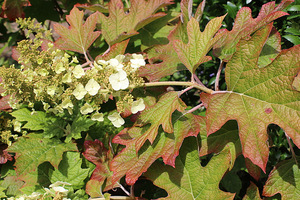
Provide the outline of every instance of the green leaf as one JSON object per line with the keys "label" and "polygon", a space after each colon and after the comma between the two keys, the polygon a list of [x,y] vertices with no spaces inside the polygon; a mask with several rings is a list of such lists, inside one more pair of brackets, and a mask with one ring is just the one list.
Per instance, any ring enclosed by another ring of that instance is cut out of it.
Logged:
{"label": "green leaf", "polygon": [[112,141],[119,144],[126,145],[126,148],[121,151],[113,160],[110,165],[112,171],[114,172],[113,177],[113,182],[115,182],[126,174],[126,180],[127,184],[131,185],[135,183],[135,182],[143,172],[147,171],[148,167],[158,158],[162,157],[165,164],[175,167],[175,158],[179,155],[179,150],[184,139],[189,136],[195,136],[199,133],[201,121],[203,120],[202,117],[190,114],[182,115],[181,113],[177,112],[173,114],[174,133],[168,133],[164,132],[160,128],[156,138],[152,145],[148,142],[141,148],[139,152],[136,151],[136,145],[140,145],[137,142],[145,133],[150,126],[146,126],[141,128],[137,127],[134,127],[128,130],[124,130],[119,133]]}
{"label": "green leaf", "polygon": [[83,131],[88,131],[90,127],[94,124],[95,124],[95,121],[91,120],[92,119],[87,118],[87,116],[78,115],[73,121],[69,131],[67,127],[67,136],[65,140],[66,143],[70,142],[73,139],[71,138],[78,139],[82,138],[81,133]]}
{"label": "green leaf", "polygon": [[279,55],[268,66],[261,68],[257,67],[258,58],[271,30],[271,24],[266,27],[256,32],[250,40],[241,40],[236,51],[231,60],[227,65],[225,71],[225,77],[228,88],[228,91],[218,91],[211,95],[202,93],[201,98],[207,108],[206,114],[207,118],[206,124],[208,136],[209,135],[220,129],[225,122],[231,119],[237,120],[239,128],[239,134],[242,146],[244,157],[249,159],[256,165],[265,171],[269,153],[267,129],[269,124],[276,124],[283,128],[297,146],[300,147],[300,93],[292,88],[292,82],[300,67],[299,59],[300,45],[294,47],[290,49],[281,51]]}
{"label": "green leaf", "polygon": [[20,189],[24,184],[24,182],[17,178],[19,177],[16,176],[6,176],[3,181],[0,186],[0,187],[5,188],[6,188],[6,190],[5,194],[9,196],[16,196],[22,194],[20,190]]}
{"label": "green leaf", "polygon": [[59,138],[63,136],[64,135],[64,131],[63,130],[66,124],[66,122],[57,117],[50,116],[48,115],[44,112],[40,111],[36,111],[31,114],[31,111],[26,108],[22,108],[11,113],[11,115],[15,117],[17,121],[24,121],[28,122],[21,128],[25,128],[31,130],[44,130],[44,136],[48,138],[52,138],[52,137],[56,136]]}
{"label": "green leaf", "polygon": [[69,29],[64,26],[59,24],[54,24],[54,30],[61,36],[57,41],[56,39],[55,45],[59,48],[65,50],[69,50],[74,51],[85,54],[87,50],[98,37],[101,33],[98,31],[94,31],[95,27],[96,29],[97,14],[95,13],[89,16],[84,24],[83,25],[83,20],[84,12],[79,10],[79,9],[75,7],[71,10],[70,15],[67,15],[66,20],[70,25]]}
{"label": "green leaf", "polygon": [[[281,199],[284,200],[295,200],[299,199],[300,187],[300,170],[294,159],[291,159],[283,161],[282,162],[275,166],[275,168],[271,171],[263,190],[263,195],[269,197],[275,195],[276,193],[280,193],[281,195]],[[298,163],[300,162],[299,158],[297,158]]]}
{"label": "green leaf", "polygon": [[229,61],[232,55],[236,50],[236,46],[240,39],[248,37],[252,33],[276,19],[285,15],[289,14],[281,11],[288,6],[288,5],[293,2],[289,1],[283,0],[280,4],[275,7],[275,2],[270,2],[263,5],[257,18],[253,19],[251,13],[251,9],[247,7],[241,8],[238,12],[235,19],[234,25],[231,31],[225,30],[220,30],[217,34],[224,34],[220,40],[214,46],[214,55],[225,61]]}
{"label": "green leaf", "polygon": [[295,45],[299,45],[300,44],[300,40],[299,36],[291,35],[283,35],[283,37]]}
{"label": "green leaf", "polygon": [[215,38],[214,36],[221,26],[223,20],[225,16],[217,17],[211,20],[206,26],[203,32],[200,31],[199,24],[194,18],[191,18],[187,25],[188,40],[187,44],[180,40],[173,41],[174,48],[183,64],[186,66],[191,73],[195,72],[199,65],[210,60],[211,60],[211,56],[205,56],[215,43],[219,40],[222,35],[218,34]]}
{"label": "green leaf", "polygon": [[101,13],[98,13],[98,20],[101,24],[101,28],[102,34],[104,38],[109,45],[112,45],[128,38],[139,33],[136,31],[153,21],[157,19],[166,15],[164,12],[154,13],[161,8],[168,5],[172,3],[172,0],[155,0],[151,1],[139,0],[130,0],[131,6],[128,14],[124,12],[124,6],[121,0],[111,0],[108,4],[109,13],[108,17]]}
{"label": "green leaf", "polygon": [[56,169],[62,157],[63,152],[68,151],[77,151],[76,144],[72,143],[67,144],[63,143],[58,139],[54,138],[50,139],[44,138],[43,139],[41,134],[34,134],[32,133],[20,138],[8,148],[8,152],[16,153],[15,159],[16,159],[15,165],[16,167],[16,171],[19,177],[25,176],[28,173],[36,169],[38,165],[44,162],[50,162]]}
{"label": "green leaf", "polygon": [[271,63],[274,58],[280,53],[281,49],[281,38],[279,32],[274,28],[273,28],[262,50],[259,57],[258,64],[259,67],[264,67]]}
{"label": "green leaf", "polygon": [[168,197],[159,199],[184,199],[188,200],[217,199],[234,199],[234,194],[224,192],[219,189],[219,183],[225,173],[229,169],[231,158],[230,151],[226,148],[218,155],[213,157],[205,167],[202,167],[199,160],[197,143],[195,138],[190,137],[185,139],[175,163],[175,168],[169,166],[163,165],[158,162],[154,163],[148,170],[145,175],[148,178],[153,181],[154,184],[164,189],[168,192]]}
{"label": "green leaf", "polygon": [[247,189],[246,195],[244,196],[243,200],[261,200],[258,187],[252,182],[250,182],[250,186]]}
{"label": "green leaf", "polygon": [[152,144],[155,139],[159,128],[161,124],[163,129],[163,130],[168,133],[172,133],[173,131],[172,120],[172,113],[176,110],[180,111],[181,112],[185,110],[186,106],[184,102],[178,97],[178,93],[174,91],[173,91],[166,93],[162,96],[160,98],[158,102],[154,105],[144,110],[139,117],[136,122],[135,125],[140,126],[142,126],[150,123],[151,125],[148,130],[144,132],[143,137],[140,137],[136,142],[136,148],[137,152],[140,149],[147,139],[151,142]]}
{"label": "green leaf", "polygon": [[80,158],[80,153],[78,152],[67,152],[63,154],[63,158],[59,164],[57,169],[52,170],[51,168],[49,171],[49,175],[51,183],[56,183],[54,182],[60,181],[70,183],[72,188],[75,189],[81,189],[85,184],[84,180],[88,177],[89,171],[89,169],[83,169],[81,168],[82,162],[82,158]]}
{"label": "green leaf", "polygon": [[25,174],[21,177],[22,181],[26,182],[25,183],[22,188],[21,191],[25,194],[29,195],[33,193],[34,192],[38,192],[43,193],[46,191],[42,188],[47,187],[49,187],[50,183],[51,185],[49,174],[50,169],[53,169],[53,167],[49,162],[45,162],[41,164],[37,166],[36,165],[36,169]]}

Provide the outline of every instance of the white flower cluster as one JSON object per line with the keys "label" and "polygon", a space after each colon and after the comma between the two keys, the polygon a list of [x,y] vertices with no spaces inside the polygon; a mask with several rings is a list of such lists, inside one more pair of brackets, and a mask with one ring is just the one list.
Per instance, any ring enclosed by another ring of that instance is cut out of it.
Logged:
{"label": "white flower cluster", "polygon": [[48,187],[51,189],[45,188],[44,187],[45,193],[43,194],[36,192],[31,193],[33,194],[27,195],[23,195],[19,197],[11,197],[7,199],[10,200],[37,200],[42,199],[47,195],[51,195],[55,200],[57,197],[58,196],[63,197],[62,200],[72,200],[66,197],[69,191],[63,187],[66,185],[71,185],[70,183],[58,181]]}

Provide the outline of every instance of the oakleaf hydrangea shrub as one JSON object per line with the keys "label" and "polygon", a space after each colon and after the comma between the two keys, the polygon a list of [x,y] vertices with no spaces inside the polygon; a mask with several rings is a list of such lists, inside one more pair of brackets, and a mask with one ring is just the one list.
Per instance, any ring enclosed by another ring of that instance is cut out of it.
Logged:
{"label": "oakleaf hydrangea shrub", "polygon": [[[19,64],[0,67],[1,90],[5,105],[0,116],[1,130],[1,168],[0,197],[11,199],[84,199],[101,197],[107,199],[112,195],[126,195],[133,199],[255,199],[268,198],[299,199],[298,181],[299,177],[300,111],[299,75],[300,71],[299,44],[282,51],[280,34],[273,26],[273,21],[286,15],[292,0],[283,0],[278,4],[270,2],[263,5],[256,18],[252,18],[251,8],[226,5],[230,16],[235,19],[232,29],[228,30],[225,22],[229,16],[206,17],[212,3],[187,0],[133,0],[129,1],[112,0],[107,1],[92,1],[69,8],[63,0],[56,4],[62,13],[69,9],[70,13],[66,17],[66,23],[43,24],[32,18],[20,18],[16,20],[24,37],[12,50],[12,56]],[[24,4],[12,4],[17,0],[5,0],[2,8],[7,8],[3,14],[6,18],[15,19],[8,9],[19,9],[21,15]],[[187,93],[193,91],[198,100],[192,106],[182,100]],[[214,84],[202,79],[202,74],[208,70],[215,70]],[[278,124],[277,132],[267,130],[270,124]],[[227,88],[220,87],[221,78]],[[285,148],[285,156],[278,150]]]}

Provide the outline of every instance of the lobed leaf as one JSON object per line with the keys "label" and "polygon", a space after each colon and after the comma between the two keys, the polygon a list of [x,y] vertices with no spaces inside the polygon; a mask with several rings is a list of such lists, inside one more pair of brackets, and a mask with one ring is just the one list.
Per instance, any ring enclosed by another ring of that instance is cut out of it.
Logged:
{"label": "lobed leaf", "polygon": [[112,45],[128,38],[139,33],[136,31],[153,21],[157,19],[166,15],[166,14],[162,12],[156,13],[156,11],[165,6],[172,4],[172,0],[154,0],[150,1],[140,0],[131,0],[131,5],[128,13],[125,13],[123,4],[121,0],[111,0],[108,4],[109,15],[108,17],[101,13],[98,13],[98,20],[101,24],[102,34],[104,38],[109,45]]}
{"label": "lobed leaf", "polygon": [[100,31],[93,31],[96,27],[97,19],[97,12],[89,16],[83,25],[83,19],[84,13],[75,7],[71,10],[70,15],[67,15],[66,19],[70,26],[67,29],[65,26],[58,24],[54,24],[54,29],[61,37],[54,43],[58,48],[64,50],[69,50],[78,52],[84,54],[87,50],[98,37],[100,35]]}
{"label": "lobed leaf", "polygon": [[160,129],[155,140],[152,145],[148,142],[141,148],[139,152],[136,151],[137,142],[145,133],[150,126],[142,127],[134,127],[129,129],[125,129],[118,134],[113,140],[114,143],[122,144],[127,146],[113,159],[110,166],[112,171],[114,172],[113,177],[113,182],[115,182],[125,175],[127,184],[131,185],[135,183],[135,182],[143,172],[147,171],[148,167],[158,158],[162,157],[165,164],[175,167],[175,158],[179,155],[179,150],[184,139],[189,136],[195,136],[199,133],[201,117],[195,115],[189,114],[182,116],[182,114],[177,112],[173,117],[174,131],[172,134],[164,132]]}
{"label": "lobed leaf", "polygon": [[188,40],[187,44],[180,40],[173,41],[173,45],[179,57],[182,62],[188,69],[192,73],[194,73],[198,66],[203,63],[211,60],[211,56],[205,56],[212,47],[222,36],[222,34],[218,34],[215,38],[214,36],[221,26],[223,20],[225,16],[217,17],[211,20],[206,26],[203,32],[200,31],[199,22],[195,18],[191,18],[187,25]]}
{"label": "lobed leaf", "polygon": [[269,151],[267,143],[268,138],[267,133],[267,126],[270,124],[276,124],[283,128],[287,134],[291,137],[296,145],[300,148],[300,108],[300,93],[292,88],[292,82],[296,74],[300,70],[299,53],[300,45],[287,50],[283,50],[268,66],[261,68],[257,66],[259,55],[271,30],[272,26],[271,24],[256,32],[250,40],[241,40],[234,55],[226,67],[225,72],[225,77],[228,88],[228,91],[215,92],[213,95],[203,94],[201,96],[202,100],[207,108],[207,122],[206,126],[208,135],[209,135],[220,129],[225,122],[231,119],[237,120],[239,128],[239,134],[243,151],[243,155],[257,165],[265,172]]}
{"label": "lobed leaf", "polygon": [[26,176],[30,172],[36,170],[36,166],[38,166],[44,162],[49,162],[56,168],[58,167],[60,160],[61,162],[63,152],[68,151],[77,151],[76,144],[72,143],[67,144],[63,143],[58,139],[54,138],[49,139],[47,138],[43,138],[41,134],[30,133],[30,134],[20,138],[9,147],[7,151],[12,153],[16,153],[15,157],[16,161],[15,164],[17,173],[19,177]]}
{"label": "lobed leaf", "polygon": [[[283,161],[282,162],[275,166],[275,167],[271,172],[265,185],[263,189],[263,195],[269,197],[279,193],[281,194],[281,199],[284,200],[294,200],[299,199],[300,195],[300,182],[299,184],[300,178],[300,170],[297,163],[296,164],[295,159],[291,159]],[[297,158],[298,162],[299,164],[299,158]]]}
{"label": "lobed leaf", "polygon": [[86,191],[90,196],[95,197],[99,196],[99,192],[100,192],[102,196],[101,190],[102,192],[102,186],[105,182],[104,192],[105,191],[118,187],[118,183],[112,183],[112,173],[109,168],[109,164],[110,164],[113,156],[111,151],[107,150],[104,146],[102,142],[96,139],[95,141],[85,141],[84,144],[85,150],[83,153],[84,157],[96,165],[96,167],[90,179],[87,183],[86,187]]}
{"label": "lobed leaf", "polygon": [[288,15],[288,13],[281,11],[294,1],[292,0],[283,0],[280,4],[275,7],[275,1],[270,2],[263,5],[257,17],[258,18],[253,19],[251,15],[251,9],[247,7],[241,8],[238,12],[235,19],[234,25],[231,31],[224,29],[219,31],[218,34],[224,34],[220,40],[216,44],[213,48],[214,50],[214,54],[221,59],[225,61],[230,61],[231,57],[236,50],[236,46],[240,39],[250,36],[254,32],[259,29],[276,19],[283,16]]}
{"label": "lobed leaf", "polygon": [[140,149],[147,139],[151,142],[152,144],[155,139],[159,128],[161,124],[163,129],[163,130],[168,133],[172,133],[173,131],[172,120],[172,113],[176,110],[177,110],[181,112],[185,110],[186,106],[184,102],[178,97],[178,93],[174,91],[173,91],[166,93],[160,97],[159,101],[154,105],[144,110],[139,117],[134,125],[141,126],[145,125],[149,123],[152,125],[144,132],[143,136],[139,138],[136,142],[136,148],[137,152]]}
{"label": "lobed leaf", "polygon": [[35,111],[34,113],[30,113],[32,112],[26,108],[22,108],[11,113],[11,115],[15,117],[17,121],[25,121],[27,122],[22,128],[33,130],[44,130],[44,136],[48,138],[52,138],[52,137],[56,136],[60,138],[64,135],[64,131],[63,131],[66,124],[66,122],[56,117],[47,115],[45,112],[39,111]]}
{"label": "lobed leaf", "polygon": [[164,189],[168,192],[168,197],[159,199],[185,199],[189,200],[212,199],[234,199],[234,194],[229,193],[219,190],[219,183],[225,173],[229,168],[231,159],[230,151],[227,147],[218,155],[213,157],[205,167],[201,167],[198,152],[198,146],[195,138],[190,137],[186,138],[180,150],[180,153],[175,162],[175,168],[164,165],[158,162],[154,163],[148,170],[145,175],[147,177],[156,185]]}
{"label": "lobed leaf", "polygon": [[67,152],[63,154],[63,158],[59,164],[57,169],[50,169],[49,172],[49,176],[51,183],[54,183],[58,181],[66,182],[71,184],[73,189],[79,189],[83,187],[85,183],[84,180],[88,177],[89,171],[89,169],[84,169],[81,167],[82,163],[82,159],[80,157],[80,153],[78,152]]}
{"label": "lobed leaf", "polygon": [[4,18],[8,18],[11,21],[13,21],[20,17],[22,18],[26,17],[25,16],[23,9],[23,6],[27,6],[31,4],[30,3],[28,0],[4,0],[3,4],[2,5],[2,10],[0,16]]}

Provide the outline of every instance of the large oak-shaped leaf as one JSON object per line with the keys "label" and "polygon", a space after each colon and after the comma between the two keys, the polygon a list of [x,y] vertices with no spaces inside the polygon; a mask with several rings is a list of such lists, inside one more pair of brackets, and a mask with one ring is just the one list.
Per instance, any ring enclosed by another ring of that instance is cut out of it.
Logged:
{"label": "large oak-shaped leaf", "polygon": [[232,31],[225,29],[220,30],[218,34],[224,34],[214,47],[214,54],[223,60],[228,61],[236,49],[236,45],[240,39],[248,36],[252,33],[276,19],[288,14],[282,11],[281,11],[291,3],[294,1],[292,0],[283,0],[279,5],[275,7],[275,1],[273,1],[263,5],[257,18],[253,19],[251,13],[251,9],[247,7],[244,7],[239,10],[236,17]]}
{"label": "large oak-shaped leaf", "polygon": [[173,43],[175,49],[179,57],[182,62],[188,69],[193,74],[197,68],[200,64],[211,60],[211,56],[205,56],[212,47],[222,36],[222,34],[218,34],[215,38],[214,36],[221,26],[223,20],[225,16],[221,17],[217,17],[211,20],[206,26],[203,32],[200,31],[199,22],[195,18],[191,18],[187,25],[188,40],[187,44],[180,40],[175,40]]}
{"label": "large oak-shaped leaf", "polygon": [[28,135],[20,138],[14,144],[8,148],[8,152],[16,153],[15,157],[16,161],[15,164],[17,173],[19,177],[26,176],[26,174],[37,169],[37,167],[44,162],[50,162],[57,169],[62,157],[63,152],[68,151],[77,151],[76,144],[72,143],[67,144],[62,142],[58,139],[54,138],[51,139],[43,138],[41,134],[34,134],[32,133]]}
{"label": "large oak-shaped leaf", "polygon": [[70,26],[71,27],[67,28],[64,26],[59,24],[55,24],[54,27],[55,31],[61,36],[55,43],[56,46],[61,49],[75,51],[81,53],[85,53],[86,51],[97,38],[100,34],[100,32],[98,31],[94,31],[94,30],[96,26],[97,18],[97,14],[95,13],[89,16],[84,24],[83,23],[83,18],[84,14],[83,11],[79,11],[78,8],[75,7],[71,10],[70,15],[67,15],[66,19]]}
{"label": "large oak-shaped leaf", "polygon": [[219,188],[219,183],[223,176],[229,168],[231,160],[230,150],[226,148],[218,155],[213,157],[205,167],[201,166],[198,153],[198,146],[195,138],[190,137],[186,138],[180,150],[180,153],[175,162],[175,168],[158,163],[154,163],[148,170],[145,176],[152,180],[155,185],[164,189],[168,192],[168,196],[160,199],[168,199],[172,200],[177,199],[193,200],[212,199],[233,199],[235,194],[223,192]]}
{"label": "large oak-shaped leaf", "polygon": [[258,58],[272,27],[270,25],[255,33],[250,40],[242,40],[237,46],[237,50],[226,67],[225,75],[228,91],[217,92],[211,95],[205,94],[201,95],[202,100],[207,108],[207,130],[208,136],[219,129],[227,121],[231,119],[237,120],[239,127],[239,134],[243,150],[243,155],[257,165],[263,170],[265,170],[269,152],[267,141],[268,137],[267,132],[267,126],[272,123],[276,124],[283,128],[287,134],[291,137],[296,145],[300,148],[300,93],[292,88],[292,82],[300,68],[300,45],[287,50],[283,50],[268,66],[261,68],[257,67]]}
{"label": "large oak-shaped leaf", "polygon": [[174,91],[166,93],[164,95],[160,97],[159,101],[154,105],[144,110],[137,120],[135,125],[141,126],[145,125],[149,123],[152,125],[144,132],[143,136],[139,138],[136,142],[136,148],[137,152],[140,149],[147,139],[148,139],[152,144],[155,139],[159,128],[161,124],[163,129],[163,130],[168,133],[172,133],[173,131],[172,120],[172,113],[176,110],[177,110],[181,112],[185,110],[186,106],[184,102],[178,97],[178,93]]}
{"label": "large oak-shaped leaf", "polygon": [[135,182],[143,172],[147,171],[148,167],[157,159],[161,157],[163,158],[164,163],[175,167],[175,158],[179,155],[179,150],[184,139],[189,136],[195,136],[199,133],[200,127],[201,117],[190,114],[182,116],[182,113],[176,112],[173,116],[174,132],[170,134],[162,131],[160,128],[155,140],[152,145],[148,142],[141,148],[139,152],[136,152],[136,141],[138,141],[140,137],[143,137],[149,126],[141,127],[134,127],[129,130],[125,129],[116,136],[113,140],[114,143],[118,143],[126,146],[113,160],[111,164],[111,170],[114,172],[113,177],[113,182],[117,181],[126,174],[126,182],[131,185],[135,183]]}
{"label": "large oak-shaped leaf", "polygon": [[130,0],[131,5],[129,11],[125,14],[124,6],[121,0],[111,0],[108,5],[109,13],[108,17],[101,13],[99,13],[99,23],[101,23],[101,27],[103,36],[106,41],[110,46],[121,41],[131,36],[138,34],[137,30],[148,24],[158,18],[165,16],[167,14],[160,12],[154,13],[162,7],[171,4],[173,0],[153,0],[149,1],[141,0]]}
{"label": "large oak-shaped leaf", "polygon": [[[300,170],[297,163],[296,163],[294,159],[290,159],[282,162],[277,165],[276,166],[271,172],[265,185],[263,191],[263,195],[268,197],[273,196],[278,193],[282,194],[281,195],[281,199],[284,200],[296,200],[300,198]],[[298,157],[297,160],[299,164],[300,159]]]}

